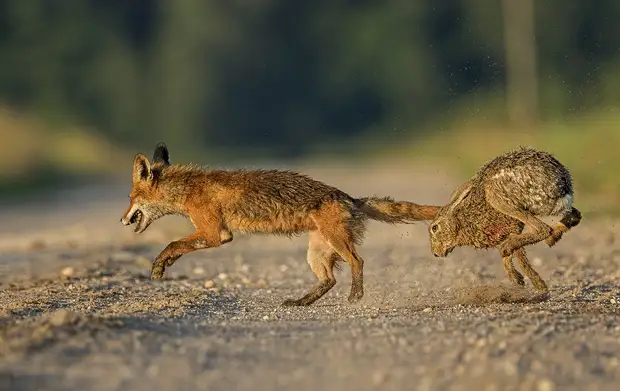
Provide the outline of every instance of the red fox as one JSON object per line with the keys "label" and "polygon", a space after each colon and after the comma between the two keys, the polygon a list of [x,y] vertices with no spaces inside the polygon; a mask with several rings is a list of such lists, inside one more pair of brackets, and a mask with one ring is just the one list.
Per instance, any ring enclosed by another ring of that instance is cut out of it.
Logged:
{"label": "red fox", "polygon": [[133,165],[133,175],[129,206],[120,221],[125,225],[135,224],[135,233],[142,233],[157,219],[169,214],[178,214],[188,217],[196,229],[195,233],[169,244],[156,258],[152,266],[151,279],[163,278],[163,271],[183,255],[197,250],[218,247],[233,240],[233,232],[256,234],[296,235],[308,232],[309,238],[307,261],[319,282],[309,293],[299,299],[283,301],[282,306],[307,306],[319,299],[337,283],[332,270],[338,261],[346,261],[351,268],[352,284],[348,301],[353,304],[363,298],[363,259],[356,253],[355,244],[361,244],[368,218],[392,224],[434,219],[440,206],[420,205],[404,201],[397,202],[388,197],[354,198],[340,190],[299,173],[286,170],[212,170],[192,164],[170,164],[168,147],[163,143],[158,143],[151,162],[143,153],[136,154]]}

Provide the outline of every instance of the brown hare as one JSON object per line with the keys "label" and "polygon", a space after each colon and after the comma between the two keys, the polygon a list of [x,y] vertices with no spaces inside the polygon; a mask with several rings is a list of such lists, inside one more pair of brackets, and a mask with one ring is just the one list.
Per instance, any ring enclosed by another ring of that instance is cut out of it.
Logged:
{"label": "brown hare", "polygon": [[[516,257],[523,270],[537,290],[548,291],[547,285],[529,263],[524,247],[545,240],[550,247],[560,240],[562,235],[581,221],[581,213],[572,206],[574,196],[571,176],[567,168],[549,153],[529,148],[521,147],[493,159],[487,163],[473,176],[454,192],[448,204],[441,208],[429,227],[430,242],[432,253],[438,257],[445,257],[457,246],[471,246],[481,249],[497,247],[503,259],[505,269],[511,281],[519,285],[524,285],[524,276],[514,268],[511,258]],[[562,216],[562,220],[552,228],[536,216]],[[524,227],[528,228],[529,232],[523,233]]]}

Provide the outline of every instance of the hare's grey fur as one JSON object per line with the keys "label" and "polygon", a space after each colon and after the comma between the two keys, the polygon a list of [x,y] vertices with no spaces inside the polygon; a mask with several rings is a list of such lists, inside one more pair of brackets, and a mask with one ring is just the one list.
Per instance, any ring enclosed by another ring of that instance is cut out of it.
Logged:
{"label": "hare's grey fur", "polygon": [[[487,163],[473,176],[454,192],[448,204],[441,208],[434,220],[429,226],[430,244],[434,256],[445,257],[457,246],[472,246],[476,248],[498,248],[503,259],[506,272],[513,283],[524,286],[524,278],[512,265],[512,256],[516,257],[523,270],[538,290],[547,291],[547,285],[529,263],[524,247],[544,240],[551,247],[571,228],[580,223],[581,213],[572,206],[574,197],[572,179],[568,169],[549,153],[529,148],[522,147],[495,158]],[[561,221],[552,228],[537,217],[562,216]],[[528,226],[528,232],[522,232]]]}

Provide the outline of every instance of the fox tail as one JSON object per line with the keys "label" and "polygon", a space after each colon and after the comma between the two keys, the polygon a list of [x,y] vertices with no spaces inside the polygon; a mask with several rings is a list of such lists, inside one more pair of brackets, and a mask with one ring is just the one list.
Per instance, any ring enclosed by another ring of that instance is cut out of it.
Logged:
{"label": "fox tail", "polygon": [[392,224],[399,223],[412,223],[418,221],[433,220],[439,211],[440,206],[426,205],[422,205],[406,201],[395,201],[390,197],[364,197],[355,200],[355,206],[371,219]]}

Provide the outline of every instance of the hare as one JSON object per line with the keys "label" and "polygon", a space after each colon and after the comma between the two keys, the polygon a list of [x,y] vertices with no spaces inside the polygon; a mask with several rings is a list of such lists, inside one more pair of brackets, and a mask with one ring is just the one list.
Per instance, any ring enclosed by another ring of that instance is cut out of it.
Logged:
{"label": "hare", "polygon": [[[524,285],[524,276],[514,268],[511,258],[516,257],[523,270],[538,291],[548,291],[547,285],[529,263],[524,247],[545,240],[549,248],[558,242],[564,233],[581,222],[581,212],[572,206],[574,196],[571,176],[567,168],[549,153],[525,147],[521,147],[490,160],[472,177],[458,188],[452,195],[449,203],[441,208],[429,226],[430,243],[432,252],[436,257],[445,257],[457,246],[472,246],[480,249],[497,248],[503,258],[504,268],[510,280],[517,285]],[[552,227],[540,220],[537,216],[562,216],[561,221]],[[529,232],[523,233],[525,227],[529,228]]]}

